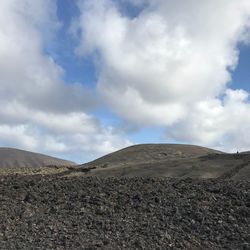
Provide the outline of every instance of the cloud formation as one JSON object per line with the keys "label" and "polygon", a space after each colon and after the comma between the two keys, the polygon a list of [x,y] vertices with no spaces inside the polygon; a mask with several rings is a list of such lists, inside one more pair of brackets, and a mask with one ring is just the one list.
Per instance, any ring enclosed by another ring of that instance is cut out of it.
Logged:
{"label": "cloud formation", "polygon": [[0,102],[1,107],[0,114],[0,139],[1,145],[18,147],[30,150],[43,152],[59,156],[75,156],[80,161],[89,159],[128,145],[128,141],[115,134],[112,128],[106,128],[94,117],[87,112],[95,103],[91,97],[91,93],[84,88],[81,83],[67,84],[63,82],[63,69],[54,62],[53,58],[45,53],[44,45],[50,41],[61,25],[57,18],[56,9],[57,11],[56,1],[44,0],[1,0],[0,5]]}
{"label": "cloud formation", "polygon": [[85,56],[93,53],[98,56],[98,65],[100,72],[97,88],[108,104],[119,116],[139,126],[151,125],[162,126],[166,128],[166,137],[182,141],[231,150],[250,148],[250,141],[247,135],[250,128],[250,121],[248,117],[250,110],[248,95],[245,91],[230,89],[231,73],[237,65],[239,56],[238,44],[249,41],[250,11],[250,2],[246,0],[236,1],[232,0],[210,1],[179,0],[175,1],[168,0],[136,1],[137,6],[143,6],[137,17],[130,17],[122,13],[119,1],[105,0],[79,1],[81,15],[78,20],[78,27],[81,32],[79,45],[76,50],[77,55]]}
{"label": "cloud formation", "polygon": [[79,39],[79,43],[75,51],[78,56],[83,57],[93,56],[99,73],[96,92],[85,88],[83,83],[64,83],[64,69],[53,59],[53,55],[48,53],[46,46],[52,44],[63,24],[57,17],[57,1],[45,0],[1,0],[0,5],[0,77],[0,144],[6,146],[13,146],[83,161],[96,157],[131,144],[121,133],[121,129],[103,125],[104,121],[92,112],[97,104],[98,94],[103,98],[112,111],[127,122],[126,127],[140,128],[148,126],[165,128],[166,140],[185,142],[220,148],[228,151],[249,149],[250,111],[249,93],[243,90],[230,88],[231,75],[238,63],[239,55],[238,44],[250,42],[250,0],[236,1],[232,0],[210,1],[178,0],[78,0],[80,16],[74,20],[74,30]]}

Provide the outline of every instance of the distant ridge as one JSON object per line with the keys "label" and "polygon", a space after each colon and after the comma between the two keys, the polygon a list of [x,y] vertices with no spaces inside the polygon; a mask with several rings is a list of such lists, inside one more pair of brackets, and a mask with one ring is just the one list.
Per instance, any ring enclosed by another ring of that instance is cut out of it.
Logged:
{"label": "distant ridge", "polygon": [[242,151],[244,152],[240,152],[240,154],[250,154],[250,151]]}
{"label": "distant ridge", "polygon": [[38,153],[31,152],[23,150],[12,148],[0,147],[0,168],[38,168],[45,167],[49,165],[63,166],[66,165],[75,165],[75,163],[70,161],[65,160],[53,157]]}

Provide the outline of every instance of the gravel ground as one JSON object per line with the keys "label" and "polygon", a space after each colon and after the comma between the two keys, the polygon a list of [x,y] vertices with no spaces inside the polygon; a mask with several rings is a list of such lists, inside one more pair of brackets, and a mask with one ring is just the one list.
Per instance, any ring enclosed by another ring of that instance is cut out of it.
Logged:
{"label": "gravel ground", "polygon": [[250,181],[216,180],[166,179],[144,178],[108,178],[104,179],[85,177],[77,177],[65,178],[53,176],[16,176],[0,177],[0,249],[250,249]]}

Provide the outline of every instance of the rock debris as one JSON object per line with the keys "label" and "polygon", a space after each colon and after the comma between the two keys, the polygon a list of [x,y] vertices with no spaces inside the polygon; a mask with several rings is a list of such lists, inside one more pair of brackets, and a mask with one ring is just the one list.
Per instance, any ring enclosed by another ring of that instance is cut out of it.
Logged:
{"label": "rock debris", "polygon": [[135,177],[131,178],[108,178],[86,177],[79,176],[67,178],[63,178],[59,176],[22,176],[15,175],[2,177],[0,181],[0,249],[111,249],[250,249],[250,181],[225,180],[219,179],[207,180],[148,178]]}

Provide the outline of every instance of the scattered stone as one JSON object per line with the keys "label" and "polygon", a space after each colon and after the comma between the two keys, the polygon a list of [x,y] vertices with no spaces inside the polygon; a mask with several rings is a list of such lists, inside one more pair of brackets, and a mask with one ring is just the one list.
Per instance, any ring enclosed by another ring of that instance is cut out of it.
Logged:
{"label": "scattered stone", "polygon": [[57,176],[22,176],[14,175],[3,178],[0,183],[0,249],[128,249],[250,249],[250,181],[221,180],[205,180],[149,178],[136,177],[132,178],[107,178],[79,177],[64,178]]}

